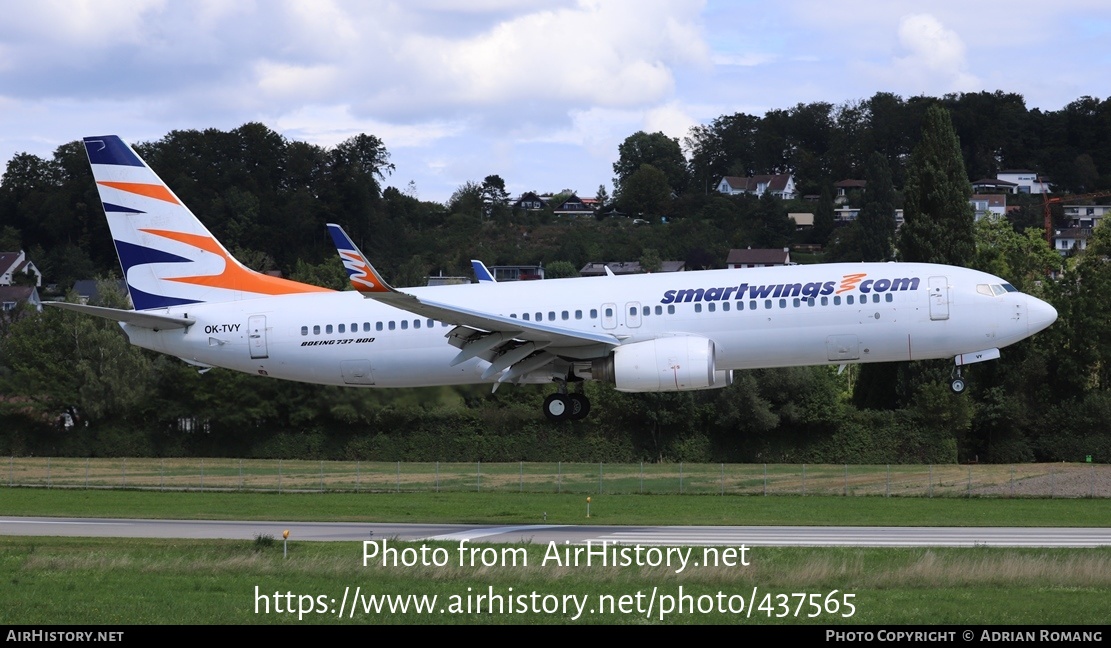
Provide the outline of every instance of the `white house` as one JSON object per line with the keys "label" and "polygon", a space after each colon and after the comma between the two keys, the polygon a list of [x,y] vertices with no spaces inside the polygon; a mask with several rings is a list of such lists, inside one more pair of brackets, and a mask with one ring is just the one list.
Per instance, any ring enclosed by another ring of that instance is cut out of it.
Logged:
{"label": "white house", "polygon": [[41,288],[42,273],[26,257],[22,250],[18,252],[0,252],[0,286],[11,286],[15,282],[15,274],[20,273],[34,278],[34,285]]}
{"label": "white house", "polygon": [[766,192],[770,192],[778,198],[786,200],[795,198],[797,194],[793,174],[783,174],[761,175],[747,177],[727,176],[722,178],[717,188],[719,193],[730,195],[752,194],[760,197]]}
{"label": "white house", "polygon": [[994,218],[1001,218],[1005,216],[1006,210],[1006,198],[1005,194],[973,194],[969,201],[974,210],[974,219],[978,221],[986,216]]}
{"label": "white house", "polygon": [[1013,193],[1045,194],[1051,191],[1050,184],[1047,178],[1040,176],[1035,172],[1030,170],[1004,170],[997,173],[997,179],[1003,181],[1015,184]]}

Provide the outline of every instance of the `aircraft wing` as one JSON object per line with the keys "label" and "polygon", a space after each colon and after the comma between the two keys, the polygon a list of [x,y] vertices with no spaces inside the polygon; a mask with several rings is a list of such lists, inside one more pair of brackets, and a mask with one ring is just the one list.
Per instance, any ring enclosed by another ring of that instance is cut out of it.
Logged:
{"label": "aircraft wing", "polygon": [[93,306],[67,302],[43,302],[45,305],[78,312],[132,325],[157,330],[165,330],[186,328],[196,322],[192,319],[155,314],[143,311],[125,310]]}
{"label": "aircraft wing", "polygon": [[449,341],[461,351],[451,362],[452,366],[478,356],[492,363],[483,376],[489,378],[501,372],[499,383],[520,378],[531,371],[538,371],[562,356],[581,358],[599,357],[621,343],[615,336],[570,329],[538,322],[529,322],[425,299],[393,288],[386,283],[339,225],[328,223],[328,228],[347,271],[352,285],[363,296],[424,317],[455,325],[456,329],[448,334]]}

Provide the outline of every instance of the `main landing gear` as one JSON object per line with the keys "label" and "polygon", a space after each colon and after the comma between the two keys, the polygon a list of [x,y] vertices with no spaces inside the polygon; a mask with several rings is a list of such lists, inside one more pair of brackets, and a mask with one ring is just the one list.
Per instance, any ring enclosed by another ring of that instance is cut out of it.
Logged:
{"label": "main landing gear", "polygon": [[590,410],[590,404],[588,399],[582,391],[583,380],[577,379],[578,391],[569,394],[567,388],[567,380],[559,380],[559,390],[555,393],[548,396],[543,403],[543,412],[550,421],[559,422],[570,420],[580,420],[586,417]]}

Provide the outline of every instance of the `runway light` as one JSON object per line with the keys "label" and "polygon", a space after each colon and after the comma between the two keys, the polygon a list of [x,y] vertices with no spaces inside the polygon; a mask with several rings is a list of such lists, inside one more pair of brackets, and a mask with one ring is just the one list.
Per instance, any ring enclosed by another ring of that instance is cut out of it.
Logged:
{"label": "runway light", "polygon": [[288,538],[290,533],[288,529],[287,529],[282,532],[283,540],[283,559],[286,559],[288,556]]}
{"label": "runway light", "polygon": [[589,518],[590,516],[590,505],[592,500],[589,496],[586,498],[587,508],[586,517]]}

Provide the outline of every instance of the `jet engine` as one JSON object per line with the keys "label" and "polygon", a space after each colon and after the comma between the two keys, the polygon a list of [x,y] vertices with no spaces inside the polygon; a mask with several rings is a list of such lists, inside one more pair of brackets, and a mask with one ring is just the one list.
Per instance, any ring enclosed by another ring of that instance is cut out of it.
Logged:
{"label": "jet engine", "polygon": [[618,391],[633,392],[660,392],[696,390],[728,386],[732,381],[732,372],[715,370],[715,346],[712,340],[696,336],[672,336],[618,346],[609,356],[592,361],[591,373],[594,378],[614,384]]}

